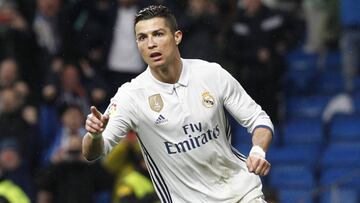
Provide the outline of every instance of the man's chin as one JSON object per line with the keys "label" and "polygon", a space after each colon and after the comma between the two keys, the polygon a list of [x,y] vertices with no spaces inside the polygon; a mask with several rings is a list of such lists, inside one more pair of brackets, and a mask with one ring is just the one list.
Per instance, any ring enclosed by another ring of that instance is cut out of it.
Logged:
{"label": "man's chin", "polygon": [[152,67],[156,68],[160,68],[165,66],[165,62],[161,60],[157,61],[151,61],[151,63],[149,65]]}

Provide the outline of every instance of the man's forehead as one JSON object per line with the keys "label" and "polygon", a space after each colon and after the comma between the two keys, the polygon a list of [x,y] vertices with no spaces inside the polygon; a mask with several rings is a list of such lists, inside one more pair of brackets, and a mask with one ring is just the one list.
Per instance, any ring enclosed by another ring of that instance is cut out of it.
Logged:
{"label": "man's forehead", "polygon": [[167,24],[165,19],[160,17],[157,17],[149,19],[139,21],[135,26],[135,33],[137,34],[144,33],[144,34],[159,30],[170,30],[169,26]]}

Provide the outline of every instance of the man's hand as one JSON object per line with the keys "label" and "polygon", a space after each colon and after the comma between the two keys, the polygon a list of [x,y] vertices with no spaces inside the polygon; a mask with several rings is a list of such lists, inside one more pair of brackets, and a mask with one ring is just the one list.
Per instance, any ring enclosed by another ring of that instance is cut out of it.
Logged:
{"label": "man's hand", "polygon": [[94,137],[101,136],[101,135],[105,128],[108,122],[109,118],[109,116],[107,115],[103,115],[98,111],[96,107],[92,106],[91,105],[90,111],[91,111],[89,115],[87,117],[85,125],[86,130],[92,135],[94,135],[91,137]]}
{"label": "man's hand", "polygon": [[251,172],[257,175],[264,176],[268,174],[270,169],[270,164],[265,158],[265,152],[258,146],[254,146],[251,150],[247,159],[246,163],[249,170],[249,172]]}

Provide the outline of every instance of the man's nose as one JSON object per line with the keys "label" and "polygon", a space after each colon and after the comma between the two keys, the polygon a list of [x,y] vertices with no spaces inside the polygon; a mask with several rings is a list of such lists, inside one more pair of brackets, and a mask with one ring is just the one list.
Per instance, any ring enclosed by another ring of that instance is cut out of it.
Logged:
{"label": "man's nose", "polygon": [[151,49],[155,47],[156,47],[156,43],[153,38],[154,37],[149,37],[147,43],[149,49]]}

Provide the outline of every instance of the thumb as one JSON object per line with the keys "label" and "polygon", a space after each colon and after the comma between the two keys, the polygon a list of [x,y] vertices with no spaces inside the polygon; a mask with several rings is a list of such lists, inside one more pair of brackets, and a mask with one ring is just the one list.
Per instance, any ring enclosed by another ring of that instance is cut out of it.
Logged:
{"label": "thumb", "polygon": [[105,126],[106,126],[109,120],[109,116],[110,115],[106,114],[101,116],[101,120],[104,125]]}
{"label": "thumb", "polygon": [[103,118],[102,117],[102,115],[95,106],[91,106],[90,109],[91,113],[96,117],[99,119]]}

